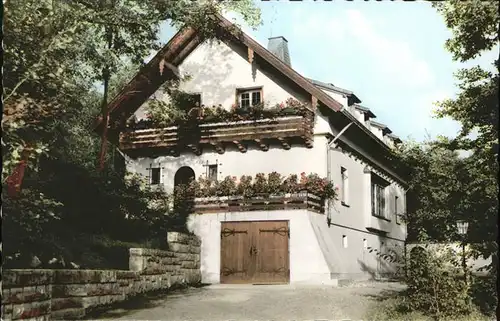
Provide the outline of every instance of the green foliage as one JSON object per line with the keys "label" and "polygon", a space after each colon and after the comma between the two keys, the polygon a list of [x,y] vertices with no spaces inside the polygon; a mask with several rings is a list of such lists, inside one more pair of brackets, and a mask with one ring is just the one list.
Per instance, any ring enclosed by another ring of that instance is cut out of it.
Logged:
{"label": "green foliage", "polygon": [[465,61],[475,58],[482,52],[494,48],[498,43],[498,27],[500,20],[500,15],[498,11],[498,4],[494,1],[468,1],[452,0],[444,2],[433,2],[432,4],[443,16],[447,26],[453,33],[453,37],[446,41],[446,48],[453,54],[455,59]]}
{"label": "green foliage", "polygon": [[426,142],[419,145],[412,142],[406,142],[400,146],[397,152],[399,156],[409,169],[408,182],[410,192],[407,195],[407,212],[404,216],[407,223],[408,241],[423,241],[427,240],[444,241],[457,238],[455,223],[458,218],[464,217],[468,210],[463,204],[464,200],[463,196],[467,191],[468,187],[464,178],[470,174],[464,171],[464,160],[460,159],[457,153],[442,147],[432,142]]}
{"label": "green foliage", "polygon": [[[167,19],[177,26],[192,24],[206,37],[214,36],[213,19],[202,19],[204,13],[217,13],[224,9],[243,13],[245,18],[257,23],[261,15],[250,0],[236,2],[204,1],[104,1],[100,0],[54,1],[19,0],[4,2],[4,60],[2,138],[2,187],[22,158],[27,155],[28,165],[21,193],[18,198],[3,197],[4,250],[5,256],[14,258],[5,262],[6,266],[28,267],[32,255],[39,256],[44,264],[52,258],[62,256],[67,262],[71,260],[81,263],[94,255],[94,263],[84,263],[86,267],[102,267],[97,262],[110,262],[102,259],[103,252],[108,250],[127,259],[126,244],[148,240],[163,245],[166,231],[181,228],[178,215],[170,208],[171,198],[160,190],[153,190],[136,177],[125,179],[124,160],[116,151],[105,155],[107,163],[113,164],[101,172],[95,172],[95,161],[99,152],[99,140],[92,131],[92,123],[108,100],[108,96],[116,94],[140,66],[143,58],[158,48],[159,24]],[[100,246],[82,245],[93,243],[82,240],[92,234],[101,235],[107,245]],[[104,81],[104,94],[94,88],[95,81]]]}
{"label": "green foliage", "polygon": [[[462,125],[461,131],[457,137],[451,139],[442,137],[435,141],[418,146],[411,144],[404,146],[400,153],[405,162],[413,168],[410,177],[410,193],[408,199],[408,230],[410,239],[431,239],[441,241],[456,239],[454,231],[456,219],[466,219],[469,223],[469,230],[466,238],[467,242],[473,244],[474,256],[493,257],[490,269],[494,274],[497,269],[498,253],[497,235],[498,231],[498,160],[499,86],[498,60],[492,62],[493,72],[478,66],[460,70],[456,75],[459,91],[456,99],[449,99],[438,103],[437,117],[449,117]],[[478,57],[489,50],[498,48],[498,27],[500,20],[497,3],[493,1],[465,1],[453,0],[432,3],[441,15],[453,35],[446,43],[446,49],[452,53],[455,60],[466,62]],[[471,151],[470,156],[460,159],[455,153],[460,150]]]}
{"label": "green foliage", "polygon": [[474,276],[472,277],[471,294],[473,304],[478,307],[481,312],[487,315],[493,315],[498,305],[497,279],[497,275],[489,273],[491,274]]}
{"label": "green foliage", "polygon": [[[375,251],[377,256],[396,265],[398,269],[396,273],[407,286],[406,292],[400,294],[402,299],[398,310],[408,312],[419,312],[438,320],[470,314],[474,309],[469,294],[471,283],[469,278],[465,283],[463,269],[457,259],[457,253],[450,247],[434,250],[428,247],[418,247],[412,249],[407,257],[398,249],[393,249],[384,254],[375,249],[371,249],[370,252]],[[470,275],[470,270],[466,270],[467,275]]]}
{"label": "green foliage", "polygon": [[[384,294],[380,297],[377,298],[378,300],[369,311],[366,316],[366,320],[379,320],[402,321],[434,321],[436,319],[421,312],[415,311],[410,312],[403,308],[402,308],[405,297],[396,296],[391,294]],[[443,317],[439,319],[442,321],[492,321],[491,317],[482,314],[478,311],[474,311],[469,314],[464,316]]]}
{"label": "green foliage", "polygon": [[456,253],[448,250],[444,253],[436,253],[432,251],[422,249],[421,251],[411,251],[408,269],[408,277],[406,281],[408,287],[407,294],[408,298],[405,302],[410,311],[425,311],[429,314],[438,318],[444,316],[453,316],[466,314],[471,311],[471,307],[468,296],[469,286],[460,275],[457,267],[460,265],[455,262]]}

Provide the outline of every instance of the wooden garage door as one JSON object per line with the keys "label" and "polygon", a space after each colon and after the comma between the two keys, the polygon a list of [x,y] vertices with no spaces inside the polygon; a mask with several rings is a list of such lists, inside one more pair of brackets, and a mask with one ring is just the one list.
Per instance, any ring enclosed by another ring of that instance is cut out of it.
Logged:
{"label": "wooden garage door", "polygon": [[223,222],[221,229],[221,283],[247,283],[262,284],[285,283],[289,283],[289,230],[287,221],[252,221],[248,222]]}

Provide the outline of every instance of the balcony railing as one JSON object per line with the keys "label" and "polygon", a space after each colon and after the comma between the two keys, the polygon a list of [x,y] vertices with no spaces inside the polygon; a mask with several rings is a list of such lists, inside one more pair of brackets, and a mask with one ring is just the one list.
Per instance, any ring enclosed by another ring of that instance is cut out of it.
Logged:
{"label": "balcony railing", "polygon": [[165,128],[147,129],[140,129],[121,133],[119,142],[121,150],[134,150],[146,148],[154,148],[171,149],[188,148],[199,155],[202,145],[213,146],[217,152],[223,154],[227,145],[235,145],[242,152],[246,152],[248,146],[252,144],[259,147],[263,150],[267,150],[272,142],[278,143],[286,149],[290,149],[290,144],[300,142],[311,149],[313,142],[313,122],[309,117],[297,116],[286,116],[272,119],[251,120],[217,123],[208,123],[196,125],[195,128],[184,128],[177,126],[173,126]]}
{"label": "balcony railing", "polygon": [[305,209],[324,214],[324,201],[319,197],[313,194],[306,192],[301,193],[245,198],[242,196],[230,196],[218,197],[196,198],[194,204],[194,212],[198,214],[212,213],[231,212],[256,211],[283,210]]}

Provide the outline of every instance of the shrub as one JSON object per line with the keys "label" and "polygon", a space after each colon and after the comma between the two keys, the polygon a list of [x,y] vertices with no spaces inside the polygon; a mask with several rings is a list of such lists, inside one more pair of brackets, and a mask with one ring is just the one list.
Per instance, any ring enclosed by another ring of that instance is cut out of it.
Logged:
{"label": "shrub", "polygon": [[403,293],[402,308],[408,311],[419,311],[438,320],[444,317],[451,317],[469,314],[473,309],[468,294],[470,287],[470,282],[465,282],[462,270],[458,267],[461,265],[457,262],[455,252],[450,248],[443,250],[433,250],[422,247],[417,247],[412,250],[408,262],[400,252],[392,250],[390,254],[383,254],[371,248],[370,252],[375,251],[377,255],[381,259],[395,263],[398,268],[398,274],[407,286],[407,290]]}
{"label": "shrub", "polygon": [[494,314],[496,308],[498,304],[497,283],[497,279],[494,274],[481,276],[476,276],[472,278],[471,291],[472,302],[479,308],[481,312],[485,314],[490,315]]}
{"label": "shrub", "polygon": [[174,207],[173,212],[169,214],[168,220],[171,230],[186,232],[187,231],[186,226],[187,217],[193,212],[194,208],[194,199],[196,195],[196,186],[194,181],[188,184],[180,184],[174,187]]}

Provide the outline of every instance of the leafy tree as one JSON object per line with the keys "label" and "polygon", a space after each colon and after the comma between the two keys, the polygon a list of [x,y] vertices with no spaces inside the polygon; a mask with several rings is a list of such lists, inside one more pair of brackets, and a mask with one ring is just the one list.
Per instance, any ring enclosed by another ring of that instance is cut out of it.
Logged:
{"label": "leafy tree", "polygon": [[[470,221],[468,237],[471,241],[483,243],[477,249],[479,254],[486,256],[493,255],[493,267],[496,267],[498,246],[496,242],[498,230],[497,218],[498,212],[498,133],[499,111],[499,63],[498,59],[493,62],[494,71],[488,71],[479,66],[460,69],[456,75],[460,91],[456,99],[449,99],[441,102],[437,111],[438,117],[449,117],[461,123],[462,127],[459,136],[453,139],[441,139],[440,144],[451,150],[459,149],[472,151],[472,155],[465,160],[462,172],[467,173],[467,179],[461,182],[465,187],[462,192],[462,217]],[[498,50],[498,29],[500,18],[497,1],[453,1],[433,2],[433,6],[443,15],[446,25],[452,32],[452,38],[447,41],[445,47],[452,53],[455,60],[463,62],[469,61],[492,49]],[[475,131],[478,135],[470,135]]]}
{"label": "leafy tree", "polygon": [[[70,106],[71,104],[62,101],[57,95],[78,100],[83,92],[88,92],[91,85],[96,81],[103,82],[104,91],[100,100],[101,112],[106,119],[106,108],[109,98],[110,82],[113,76],[127,60],[135,66],[141,64],[144,57],[161,47],[158,40],[160,23],[167,20],[179,27],[188,24],[198,28],[201,33],[208,37],[213,33],[213,20],[210,16],[228,9],[241,13],[250,24],[255,26],[260,23],[260,13],[251,0],[237,1],[220,1],[210,0],[193,2],[189,0],[172,1],[168,0],[149,2],[133,0],[107,0],[45,1],[21,0],[5,2],[5,58],[4,103],[14,110],[19,106],[15,99],[24,94],[29,94],[31,99],[40,99],[57,102],[56,106]],[[43,108],[46,113],[52,113],[56,110],[53,106]],[[32,116],[25,107],[24,117]],[[30,106],[41,104],[32,102]]]}
{"label": "leafy tree", "polygon": [[400,146],[397,152],[399,156],[409,169],[409,192],[407,198],[407,208],[406,219],[408,223],[408,241],[423,241],[427,240],[442,241],[457,239],[455,224],[462,201],[462,195],[467,187],[464,183],[463,171],[464,161],[458,157],[458,153],[447,149],[431,141],[420,144],[410,141]]}
{"label": "leafy tree", "polygon": [[[193,24],[209,35],[211,26],[203,16],[203,9],[211,9],[214,13],[226,9],[240,10],[249,19],[259,19],[259,12],[254,9],[251,1],[227,2],[210,1],[194,2],[184,0],[155,2],[106,0],[48,1],[21,0],[4,2],[5,23],[4,36],[5,59],[4,64],[4,107],[2,147],[3,169],[2,173],[5,255],[13,257],[21,255],[25,261],[18,261],[16,266],[25,266],[33,254],[49,258],[54,255],[75,253],[75,235],[83,233],[87,235],[101,233],[116,239],[139,240],[144,237],[161,239],[172,220],[164,215],[169,211],[169,198],[161,191],[152,190],[136,179],[126,179],[121,171],[111,166],[97,174],[95,170],[95,160],[99,152],[99,143],[90,126],[108,100],[129,78],[139,66],[142,58],[158,47],[158,27],[161,21],[169,18],[174,25]],[[23,158],[28,165],[20,194],[12,196],[5,193],[6,183]],[[96,81],[106,82],[104,95],[94,87]]]}

